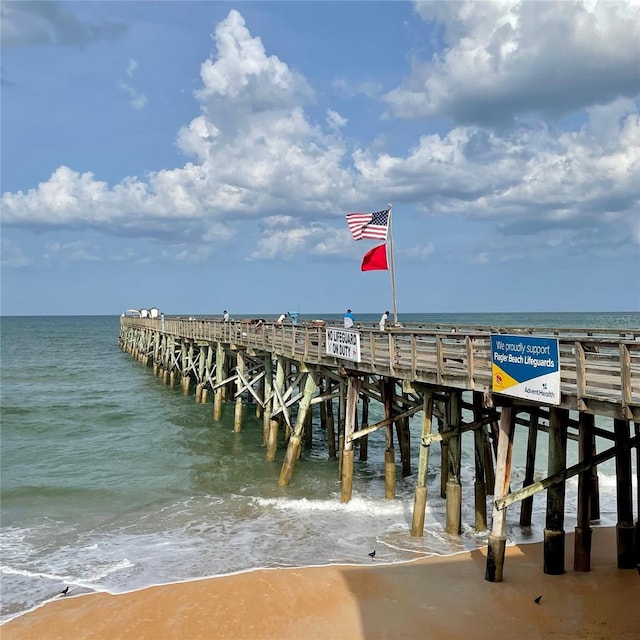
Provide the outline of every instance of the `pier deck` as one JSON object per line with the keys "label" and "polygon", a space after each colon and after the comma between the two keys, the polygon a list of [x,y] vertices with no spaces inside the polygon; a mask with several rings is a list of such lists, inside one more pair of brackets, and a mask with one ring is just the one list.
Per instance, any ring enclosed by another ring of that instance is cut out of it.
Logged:
{"label": "pier deck", "polygon": [[[531,496],[540,491],[547,491],[547,524],[545,528],[545,573],[564,573],[564,488],[566,479],[577,474],[579,483],[574,570],[590,570],[591,521],[599,519],[597,464],[616,458],[618,516],[617,537],[619,568],[634,568],[640,560],[640,521],[634,525],[631,454],[635,447],[637,467],[640,447],[640,329],[491,327],[462,325],[406,325],[379,332],[377,325],[357,325],[359,348],[357,360],[335,357],[327,347],[329,330],[343,327],[315,321],[299,325],[169,317],[155,318],[121,318],[120,346],[172,386],[178,378],[186,396],[194,383],[196,401],[205,403],[213,392],[213,420],[220,420],[222,402],[235,401],[234,430],[241,430],[243,405],[252,402],[263,419],[267,463],[274,461],[279,441],[287,447],[278,483],[289,485],[303,442],[309,444],[313,436],[312,407],[319,404],[321,425],[326,431],[330,457],[339,458],[342,502],[351,499],[355,445],[366,460],[368,435],[377,429],[385,429],[385,496],[395,497],[395,444],[399,450],[403,477],[411,474],[409,416],[422,415],[420,454],[411,534],[423,535],[429,448],[437,443],[441,448],[441,496],[447,500],[446,532],[457,535],[461,529],[460,451],[462,434],[473,430],[476,464],[475,496],[476,530],[487,530],[487,495],[493,495],[486,579],[501,582],[504,557],[506,508],[515,502],[521,502],[520,525],[531,525]],[[495,393],[491,335],[557,338],[561,398],[554,405]],[[527,466],[522,489],[510,491],[511,455],[515,425],[524,425],[528,429]],[[534,483],[537,433],[548,437],[548,477]],[[373,425],[368,424],[368,403],[377,401],[384,409],[384,419]],[[567,468],[566,440],[579,441],[579,462]],[[603,452],[596,449],[596,437],[610,444]],[[610,428],[595,424],[596,416],[610,421]],[[463,420],[463,411],[473,419]],[[637,495],[636,520],[640,505]]]}

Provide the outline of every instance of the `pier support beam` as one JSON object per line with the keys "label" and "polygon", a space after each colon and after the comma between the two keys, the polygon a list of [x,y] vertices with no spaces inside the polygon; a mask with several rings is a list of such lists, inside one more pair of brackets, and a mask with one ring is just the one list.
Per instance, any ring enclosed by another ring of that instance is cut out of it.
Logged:
{"label": "pier support beam", "polygon": [[312,397],[316,389],[316,382],[312,371],[307,370],[306,378],[304,387],[303,396],[300,403],[293,433],[290,438],[279,479],[279,486],[287,486],[290,482],[294,467],[300,451],[302,436],[306,415],[310,407]]}
{"label": "pier support beam", "polygon": [[[278,434],[281,418],[272,416],[269,422],[269,433],[267,443],[266,462],[274,462],[277,449],[278,438]],[[276,392],[281,396],[286,374],[284,360],[281,356],[278,356],[276,363],[276,372],[274,392]]]}
{"label": "pier support beam", "polygon": [[[423,444],[421,440],[417,478],[412,519],[411,535],[415,537],[422,537],[424,534],[424,528],[425,514],[427,499],[427,476],[430,447]],[[432,427],[433,397],[433,392],[429,390],[425,390],[423,400],[423,414],[421,438],[430,435]]]}
{"label": "pier support beam", "polygon": [[445,529],[447,533],[458,536],[461,532],[462,489],[460,480],[461,468],[461,439],[462,435],[460,431],[461,425],[461,393],[455,390],[449,394],[445,409],[445,421],[449,426],[448,430],[452,430],[456,434],[451,436],[448,449],[449,458],[446,462],[449,466],[449,472],[446,487],[446,522]]}
{"label": "pier support beam", "polygon": [[623,569],[632,569],[636,567],[634,538],[635,532],[633,521],[632,479],[631,466],[631,451],[629,447],[630,433],[630,424],[627,420],[614,419],[614,427],[615,445],[617,449],[615,458],[616,462],[616,476],[617,520],[616,528],[617,546],[617,567]]}
{"label": "pier support beam", "polygon": [[264,410],[262,415],[263,423],[263,444],[267,446],[268,441],[273,402],[273,385],[272,356],[269,354],[264,357],[264,372],[265,370],[264,384],[261,388],[262,392],[262,397],[264,404]]}
{"label": "pier support beam", "polygon": [[393,424],[392,420],[393,414],[393,401],[394,379],[385,377],[382,381],[382,392],[385,414],[385,418],[389,423],[385,430],[385,438],[386,442],[384,459],[385,477],[385,498],[390,499],[394,499],[396,486],[395,461],[395,454],[393,446]]}
{"label": "pier support beam", "polygon": [[[495,499],[508,495],[510,481],[514,430],[515,424],[515,411],[510,407],[503,407],[500,415],[494,495]],[[489,535],[485,579],[491,582],[501,582],[503,578],[503,573],[506,544],[506,509],[498,510],[494,503],[492,521],[492,529]]]}
{"label": "pier support beam", "polygon": [[236,372],[238,376],[236,380],[236,394],[234,417],[234,432],[238,432],[241,431],[243,414],[243,402],[242,395],[243,383],[242,379],[245,375],[244,352],[240,350],[236,352]]}
{"label": "pier support beam", "polygon": [[221,384],[224,379],[224,370],[225,354],[223,345],[218,342],[216,349],[216,388],[214,392],[213,407],[213,419],[216,421],[220,421],[222,414],[222,405],[224,398],[224,388]]}
{"label": "pier support beam", "polygon": [[[590,489],[592,468],[590,467],[580,473],[578,478],[577,521],[574,538],[574,571],[590,571],[591,548],[592,538],[590,507]],[[592,445],[594,422],[594,415],[581,412],[579,416],[579,462],[591,463],[592,458]]]}
{"label": "pier support beam", "polygon": [[360,381],[356,376],[348,376],[347,386],[345,416],[345,429],[344,446],[341,475],[341,502],[345,503],[350,501],[352,495],[353,473],[353,444],[351,437],[355,430],[356,422],[357,418],[356,413],[359,391]]}
{"label": "pier support beam", "polygon": [[[565,498],[565,480],[551,486],[547,490],[546,523],[543,535],[544,573],[552,575],[562,575],[565,571],[565,543],[564,520]],[[569,417],[568,410],[555,407],[550,407],[549,434],[548,477],[566,470],[566,450],[568,421]]]}
{"label": "pier support beam", "polygon": [[[365,430],[369,426],[368,423],[369,397],[363,395],[362,402],[362,415],[360,427],[361,430]],[[368,434],[359,438],[359,461],[365,461],[368,459]]]}
{"label": "pier support beam", "polygon": [[[485,442],[484,435],[485,427],[483,426],[474,430],[474,449],[475,471],[474,495],[475,520],[474,524],[477,532],[483,532],[487,530],[487,520],[486,497],[487,496],[485,470],[484,460]],[[473,408],[474,422],[479,422],[482,418],[482,394],[479,392],[473,392]]]}
{"label": "pier support beam", "polygon": [[[523,486],[529,486],[534,480],[538,430],[539,422],[539,407],[533,407],[530,411],[529,418],[525,473],[523,482]],[[531,527],[532,517],[533,496],[522,500],[520,515],[520,527]]]}
{"label": "pier support beam", "polygon": [[[636,493],[637,503],[637,513],[638,519],[636,522],[636,536],[635,540],[636,548],[636,560],[637,566],[640,566],[640,443],[636,447],[636,463],[637,489]],[[640,422],[634,422],[634,432],[637,439],[640,435]]]}

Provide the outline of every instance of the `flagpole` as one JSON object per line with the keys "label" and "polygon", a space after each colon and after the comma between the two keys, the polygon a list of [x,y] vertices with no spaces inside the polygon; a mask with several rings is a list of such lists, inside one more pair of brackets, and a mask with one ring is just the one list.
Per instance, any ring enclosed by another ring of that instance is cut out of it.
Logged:
{"label": "flagpole", "polygon": [[392,224],[392,206],[390,202],[388,205],[388,226],[389,246],[390,270],[392,295],[393,303],[394,325],[398,325],[397,308],[396,301],[395,278],[394,258],[393,247]]}

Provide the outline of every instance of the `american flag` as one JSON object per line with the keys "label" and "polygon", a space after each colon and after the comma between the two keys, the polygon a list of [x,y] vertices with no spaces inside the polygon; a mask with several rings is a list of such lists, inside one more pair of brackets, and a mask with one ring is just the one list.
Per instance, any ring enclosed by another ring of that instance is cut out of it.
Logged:
{"label": "american flag", "polygon": [[386,240],[387,234],[389,214],[389,210],[384,210],[373,213],[351,213],[346,215],[348,225],[354,240],[369,239],[379,239]]}

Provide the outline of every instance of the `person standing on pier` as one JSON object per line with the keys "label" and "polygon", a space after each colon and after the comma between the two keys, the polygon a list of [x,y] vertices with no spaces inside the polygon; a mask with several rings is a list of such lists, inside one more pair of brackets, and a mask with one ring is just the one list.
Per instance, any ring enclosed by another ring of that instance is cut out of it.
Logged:
{"label": "person standing on pier", "polygon": [[387,328],[389,316],[389,312],[387,309],[382,315],[379,322],[379,330],[384,332],[386,328]]}
{"label": "person standing on pier", "polygon": [[283,323],[286,318],[287,316],[288,318],[288,313],[282,313],[275,322],[276,326],[282,326]]}
{"label": "person standing on pier", "polygon": [[223,321],[225,322],[229,322],[230,319],[228,311],[225,309],[223,312]]}
{"label": "person standing on pier", "polygon": [[347,309],[346,313],[344,315],[344,327],[348,329],[353,327],[354,325],[354,317],[351,311],[351,309]]}

